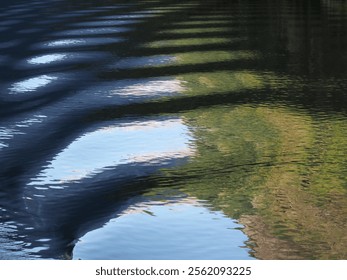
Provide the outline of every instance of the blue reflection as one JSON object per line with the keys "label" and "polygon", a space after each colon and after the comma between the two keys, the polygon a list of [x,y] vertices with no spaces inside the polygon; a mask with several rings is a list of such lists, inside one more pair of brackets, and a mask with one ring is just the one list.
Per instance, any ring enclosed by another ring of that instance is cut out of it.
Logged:
{"label": "blue reflection", "polygon": [[107,126],[86,134],[78,138],[54,158],[44,171],[31,183],[35,185],[58,184],[79,180],[83,178],[92,176],[103,171],[121,164],[138,163],[145,163],[150,164],[154,161],[158,161],[169,158],[182,158],[191,155],[192,151],[189,142],[191,138],[187,129],[181,119],[169,119],[165,120],[152,120]]}
{"label": "blue reflection", "polygon": [[88,233],[77,242],[73,254],[75,259],[251,259],[248,249],[242,246],[249,238],[239,229],[240,225],[234,220],[229,218],[219,211],[212,211],[194,198],[186,198],[181,201],[164,204],[147,203],[133,205],[121,213],[119,217],[111,220],[103,227]]}

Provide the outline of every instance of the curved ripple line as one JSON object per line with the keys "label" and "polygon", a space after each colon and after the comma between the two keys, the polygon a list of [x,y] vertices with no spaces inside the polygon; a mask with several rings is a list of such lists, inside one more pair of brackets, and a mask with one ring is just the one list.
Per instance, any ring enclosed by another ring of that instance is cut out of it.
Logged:
{"label": "curved ripple line", "polygon": [[87,27],[106,26],[120,26],[134,24],[140,22],[137,20],[122,20],[118,19],[120,20],[106,20],[92,21],[80,22],[71,24],[70,26],[77,27]]}
{"label": "curved ripple line", "polygon": [[152,120],[130,123],[106,126],[92,132],[87,133],[78,138],[54,158],[44,171],[41,172],[36,178],[32,179],[31,185],[62,184],[68,182],[74,182],[94,175],[122,164],[134,163],[159,162],[166,159],[173,158],[177,159],[186,157],[192,155],[193,150],[188,144],[192,139],[188,130],[181,119],[170,119],[166,120]]}
{"label": "curved ripple line", "polygon": [[122,33],[127,32],[131,30],[130,28],[121,27],[117,28],[113,27],[101,27],[99,28],[85,28],[68,30],[59,32],[52,34],[54,36],[79,36],[98,35],[113,34],[118,33]]}

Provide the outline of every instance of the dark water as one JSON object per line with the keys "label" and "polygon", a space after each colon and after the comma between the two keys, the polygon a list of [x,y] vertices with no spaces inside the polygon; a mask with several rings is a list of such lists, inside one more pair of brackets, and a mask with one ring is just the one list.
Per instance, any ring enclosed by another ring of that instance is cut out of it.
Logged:
{"label": "dark water", "polygon": [[236,1],[208,0],[176,1],[172,0],[124,1],[111,0],[95,1],[38,0],[34,1],[1,1],[0,13],[0,259],[32,259],[36,258],[77,259],[345,259],[347,250],[347,121],[346,107],[347,103],[347,2],[342,0],[300,1]]}

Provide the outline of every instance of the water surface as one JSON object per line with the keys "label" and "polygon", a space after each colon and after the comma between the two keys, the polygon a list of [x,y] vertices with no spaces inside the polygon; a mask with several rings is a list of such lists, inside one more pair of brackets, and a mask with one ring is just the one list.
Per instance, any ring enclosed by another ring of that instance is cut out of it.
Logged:
{"label": "water surface", "polygon": [[347,85],[347,7],[344,1],[232,1],[193,0],[183,3],[174,0],[140,1],[41,1],[29,2],[18,0],[0,4],[0,166],[0,259],[341,259],[345,259],[347,250],[347,167],[346,155],[347,139],[346,91]]}

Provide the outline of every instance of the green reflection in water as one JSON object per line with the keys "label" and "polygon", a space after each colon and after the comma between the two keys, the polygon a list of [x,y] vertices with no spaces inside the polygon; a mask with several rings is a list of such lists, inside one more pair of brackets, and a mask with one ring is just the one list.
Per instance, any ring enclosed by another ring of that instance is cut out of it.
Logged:
{"label": "green reflection in water", "polygon": [[[191,52],[187,54],[184,54],[178,55],[178,63],[183,64],[188,64],[192,63],[196,64],[197,62],[200,63],[218,62],[233,61],[238,60],[257,59],[258,55],[258,54],[252,51],[213,51],[209,52],[205,51],[200,52],[198,51],[196,52]],[[228,75],[232,74],[229,71]]]}
{"label": "green reflection in water", "polygon": [[[155,178],[160,188],[147,192],[148,196],[176,187],[191,197],[207,201],[217,210],[221,210],[227,215],[238,220],[246,227],[242,230],[250,237],[248,246],[253,249],[254,256],[261,259],[346,259],[347,175],[347,133],[346,110],[342,106],[345,96],[346,80],[341,78],[340,63],[347,56],[343,52],[343,40],[335,39],[336,51],[331,51],[328,45],[318,44],[314,42],[332,42],[329,32],[322,33],[319,18],[314,17],[312,26],[304,15],[301,6],[288,8],[283,1],[277,1],[275,6],[268,5],[257,11],[257,7],[247,6],[248,0],[235,5],[229,12],[222,4],[215,12],[208,6],[195,12],[170,15],[168,11],[152,37],[158,40],[143,41],[140,50],[151,55],[172,55],[177,57],[170,64],[154,67],[162,69],[161,75],[171,75],[181,80],[186,89],[179,98],[171,97],[151,104],[133,105],[143,113],[150,114],[180,113],[195,138],[196,154],[185,166],[164,170]],[[96,119],[118,117],[117,112],[106,110],[94,115]],[[221,31],[235,31],[227,26],[239,26],[243,32],[238,35],[220,35]],[[136,75],[152,75],[153,68],[144,69]],[[206,31],[206,24],[211,24],[218,36]]]}
{"label": "green reflection in water", "polygon": [[231,31],[227,28],[223,27],[208,27],[203,29],[199,28],[187,28],[175,29],[171,29],[164,31],[160,32],[160,34],[197,34],[201,33],[218,32],[224,32]]}
{"label": "green reflection in water", "polygon": [[[176,54],[174,65],[204,64],[217,62],[230,63],[230,69],[193,72],[177,76],[184,82],[187,89],[183,94],[189,96],[216,95],[216,98],[224,98],[218,92],[226,95],[241,94],[242,104],[226,104],[192,110],[183,114],[186,123],[193,131],[197,146],[196,155],[186,166],[163,171],[165,179],[162,185],[175,185],[191,196],[208,201],[217,209],[232,217],[240,220],[245,226],[244,232],[251,238],[249,244],[257,258],[270,259],[323,259],[346,258],[346,235],[347,193],[346,182],[347,126],[345,114],[317,113],[305,108],[304,104],[287,103],[293,97],[284,95],[290,95],[289,90],[295,89],[302,95],[308,85],[315,86],[317,91],[322,84],[328,90],[335,85],[328,79],[321,81],[313,81],[309,78],[278,74],[269,71],[233,70],[233,61],[258,60],[261,56],[256,51],[228,50],[214,50],[202,50]],[[194,33],[195,38],[160,40],[145,45],[150,48],[159,48],[163,46],[177,47],[197,45],[219,44],[243,41],[241,37],[227,38],[206,37],[196,38],[197,34],[207,32],[204,28],[199,29],[199,24],[204,25],[203,21],[193,21],[194,29],[180,29],[165,30],[167,34],[179,34]],[[271,97],[254,101],[258,92]],[[184,26],[192,23],[184,22],[175,22],[175,26]],[[253,98],[253,102],[247,103],[247,95]],[[282,91],[280,97],[275,96],[280,88]],[[211,17],[218,21],[218,16]]]}
{"label": "green reflection in water", "polygon": [[[184,39],[171,39],[151,42],[145,45],[145,47],[152,48],[157,48],[170,46],[198,46],[211,45],[225,43],[230,43],[230,39],[226,38],[223,38],[217,37],[215,38],[204,38]],[[235,39],[235,42],[240,41]]]}

